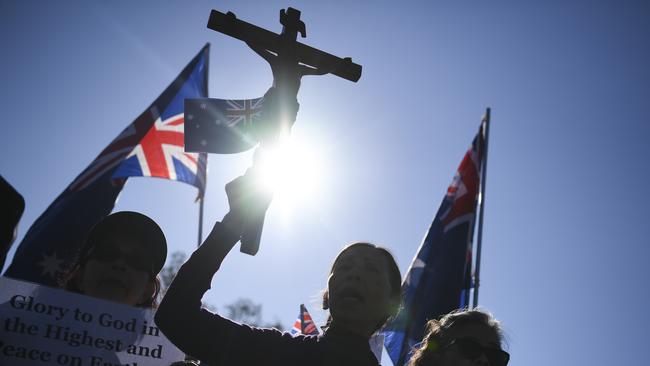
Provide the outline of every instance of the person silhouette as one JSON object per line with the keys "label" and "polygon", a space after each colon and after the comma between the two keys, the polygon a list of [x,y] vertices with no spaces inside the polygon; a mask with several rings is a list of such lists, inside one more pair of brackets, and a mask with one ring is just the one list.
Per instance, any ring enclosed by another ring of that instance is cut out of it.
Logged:
{"label": "person silhouette", "polygon": [[140,213],[128,211],[120,211],[107,216],[97,223],[91,230],[76,259],[60,279],[61,287],[70,291],[124,304],[144,308],[155,308],[160,288],[160,282],[158,275],[166,260],[167,248],[165,236],[159,226],[150,218]]}
{"label": "person silhouette", "polygon": [[[201,307],[201,298],[209,288],[213,276],[228,253],[239,239],[248,205],[267,205],[269,198],[264,191],[250,189],[237,196],[229,195],[230,211],[221,222],[217,222],[204,242],[181,268],[161,302],[155,317],[156,323],[164,334],[183,351],[213,366],[224,365],[234,366],[260,364],[283,365],[299,365],[316,361],[323,365],[379,365],[369,346],[369,339],[398,310],[401,296],[401,275],[393,256],[385,249],[369,243],[354,243],[344,248],[335,259],[328,279],[323,306],[330,311],[331,321],[323,334],[318,336],[292,335],[273,329],[264,329],[236,323]],[[232,181],[238,186],[251,187],[250,180],[255,178],[250,170],[247,174]]]}

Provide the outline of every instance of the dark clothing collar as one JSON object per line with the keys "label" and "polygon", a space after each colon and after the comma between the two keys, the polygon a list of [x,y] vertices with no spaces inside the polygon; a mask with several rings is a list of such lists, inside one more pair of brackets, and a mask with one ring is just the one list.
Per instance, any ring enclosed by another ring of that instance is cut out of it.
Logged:
{"label": "dark clothing collar", "polygon": [[363,336],[340,327],[331,326],[321,335],[319,340],[323,345],[323,353],[325,357],[323,365],[332,365],[336,364],[340,365],[373,366],[380,365],[370,348],[369,339]]}

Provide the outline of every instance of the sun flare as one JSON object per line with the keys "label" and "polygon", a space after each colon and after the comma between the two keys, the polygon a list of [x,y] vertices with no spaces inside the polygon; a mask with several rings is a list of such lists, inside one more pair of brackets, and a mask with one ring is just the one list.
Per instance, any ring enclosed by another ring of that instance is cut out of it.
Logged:
{"label": "sun flare", "polygon": [[261,174],[260,179],[263,186],[273,192],[273,205],[280,206],[283,210],[308,202],[313,202],[320,191],[322,179],[323,163],[314,147],[297,143],[289,137],[283,140],[273,148],[262,151],[259,160]]}

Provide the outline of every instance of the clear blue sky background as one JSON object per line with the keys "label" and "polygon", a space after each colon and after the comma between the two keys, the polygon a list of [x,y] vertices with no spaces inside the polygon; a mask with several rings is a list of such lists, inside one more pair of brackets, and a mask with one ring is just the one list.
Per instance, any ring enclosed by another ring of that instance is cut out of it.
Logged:
{"label": "clear blue sky background", "polygon": [[[243,296],[263,304],[264,317],[290,326],[303,302],[319,321],[326,317],[317,307],[331,261],[343,245],[354,240],[370,240],[390,247],[405,272],[477,127],[486,106],[493,107],[480,302],[505,324],[513,365],[641,365],[647,363],[649,238],[647,185],[650,81],[650,5],[643,1],[410,1],[398,2],[294,1],[0,1],[0,13],[2,133],[0,139],[0,173],[26,197],[27,207],[19,228],[19,239],[49,204],[96,155],[162,91],[206,42],[211,42],[210,93],[213,98],[251,98],[261,96],[272,83],[269,67],[242,43],[205,28],[211,8],[234,11],[240,18],[279,32],[278,10],[291,5],[301,10],[308,29],[306,43],[341,56],[350,56],[365,68],[358,84],[331,76],[305,79],[299,97],[301,107],[293,136],[317,147],[322,154],[324,180],[317,195],[285,212],[271,206],[260,253],[254,257],[232,252],[205,299],[220,308]],[[191,252],[196,245],[197,217],[196,190],[188,185],[156,179],[131,178],[116,204],[116,210],[138,210],[151,216],[165,229],[171,251]],[[227,211],[223,184],[245,171],[252,157],[247,154],[210,157],[205,224],[209,227]]]}

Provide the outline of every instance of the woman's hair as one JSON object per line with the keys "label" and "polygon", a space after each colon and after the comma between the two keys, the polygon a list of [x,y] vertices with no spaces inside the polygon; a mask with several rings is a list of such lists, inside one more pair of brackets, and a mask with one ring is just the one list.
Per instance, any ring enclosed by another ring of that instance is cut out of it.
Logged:
{"label": "woman's hair", "polygon": [[[79,251],[75,256],[73,260],[62,273],[57,280],[59,287],[68,291],[76,293],[83,294],[83,291],[79,288],[78,283],[79,278],[89,258],[87,255],[82,255],[82,251]],[[150,277],[153,282],[154,290],[151,297],[138,304],[134,305],[142,308],[157,308],[159,294],[161,290],[161,282],[157,274],[149,273]]]}
{"label": "woman's hair", "polygon": [[[341,250],[335,259],[330,270],[330,275],[332,274],[339,259],[344,253],[353,248],[362,247],[373,249],[377,251],[380,255],[386,259],[386,266],[388,270],[389,283],[391,292],[390,295],[391,299],[395,305],[390,314],[386,319],[380,323],[375,331],[379,330],[388,320],[398,312],[401,301],[401,274],[398,266],[393,256],[388,249],[381,247],[371,243],[363,242],[354,242]],[[323,292],[322,307],[325,310],[329,309],[329,293],[327,289]],[[326,323],[326,328],[331,323],[332,317],[330,315]]]}
{"label": "woman's hair", "polygon": [[482,325],[493,331],[500,343],[503,341],[503,333],[499,321],[494,318],[489,312],[478,309],[460,309],[447,314],[438,320],[430,320],[427,324],[424,338],[414,353],[408,365],[409,366],[435,365],[436,359],[439,354],[439,350],[451,341],[449,338],[449,331],[453,328],[466,325]]}

